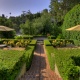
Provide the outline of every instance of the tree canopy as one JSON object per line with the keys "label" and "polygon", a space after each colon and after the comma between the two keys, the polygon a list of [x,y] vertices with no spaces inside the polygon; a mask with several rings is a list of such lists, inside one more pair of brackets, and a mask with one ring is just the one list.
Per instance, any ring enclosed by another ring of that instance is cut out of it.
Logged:
{"label": "tree canopy", "polygon": [[60,22],[64,20],[64,17],[66,13],[70,10],[76,5],[80,3],[80,0],[51,0],[50,6],[48,7],[50,7],[50,11],[53,17],[55,22]]}

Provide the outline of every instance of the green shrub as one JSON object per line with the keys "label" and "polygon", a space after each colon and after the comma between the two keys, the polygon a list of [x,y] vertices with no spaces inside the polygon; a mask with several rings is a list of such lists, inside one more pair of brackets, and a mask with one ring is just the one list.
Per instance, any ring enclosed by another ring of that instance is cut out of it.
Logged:
{"label": "green shrub", "polygon": [[69,44],[74,44],[74,41],[69,39],[52,39],[54,40],[50,40],[51,44],[55,47],[65,47]]}
{"label": "green shrub", "polygon": [[50,44],[49,40],[44,40],[44,44],[47,46],[51,46],[51,42]]}
{"label": "green shrub", "polygon": [[14,46],[21,47],[26,47],[30,42],[30,40],[24,39],[3,39],[2,43],[8,45],[6,46],[16,47]]}
{"label": "green shrub", "polygon": [[18,74],[20,70],[20,67],[21,69],[23,62],[24,64],[25,59],[24,61],[24,54],[23,56],[24,52],[25,51],[19,51],[5,50],[6,51],[0,50],[0,79],[3,80],[14,80]]}
{"label": "green shrub", "polygon": [[32,62],[34,49],[35,49],[35,46],[28,46],[26,52],[25,53],[26,65],[26,66],[27,71],[30,67]]}
{"label": "green shrub", "polygon": [[74,40],[74,44],[77,46],[80,46],[80,41],[78,40]]}
{"label": "green shrub", "polygon": [[[55,60],[58,67],[60,73],[63,79],[63,80],[78,80],[79,79],[79,74],[80,74],[80,66],[79,67],[80,57],[79,57],[80,56],[80,50],[79,49],[54,49],[54,53],[55,53]],[[75,57],[76,57],[76,58]],[[74,58],[75,58],[75,59]]]}
{"label": "green shrub", "polygon": [[30,40],[32,41],[28,44],[34,46],[35,46],[37,42],[36,40]]}
{"label": "green shrub", "polygon": [[79,40],[80,39],[79,35],[80,37],[80,31],[66,31],[66,29],[67,29],[74,26],[79,25],[80,25],[80,4],[79,4],[74,7],[73,8],[73,9],[68,12],[65,17],[64,20],[62,28],[63,36],[68,39],[74,39]]}
{"label": "green shrub", "polygon": [[24,51],[17,51],[13,50],[15,51],[11,50],[3,50],[5,51],[1,50],[0,51],[0,80],[14,80],[17,76],[18,75],[23,64],[26,62],[26,69],[28,70],[30,67],[32,62],[34,49],[35,49],[35,46],[27,46],[26,50]]}
{"label": "green shrub", "polygon": [[48,39],[55,39],[55,36],[48,36]]}
{"label": "green shrub", "polygon": [[33,36],[29,35],[18,35],[20,36],[15,36],[15,39],[33,39]]}
{"label": "green shrub", "polygon": [[53,53],[54,51],[53,50],[53,46],[51,46],[51,42],[50,44],[49,40],[44,40],[44,43],[47,54],[48,59],[50,66],[51,69],[54,70],[55,64],[55,58],[53,57],[55,57]]}
{"label": "green shrub", "polygon": [[55,56],[53,52],[55,52],[53,50],[53,46],[45,46],[47,53],[48,60],[50,65],[50,67],[53,71],[55,68]]}

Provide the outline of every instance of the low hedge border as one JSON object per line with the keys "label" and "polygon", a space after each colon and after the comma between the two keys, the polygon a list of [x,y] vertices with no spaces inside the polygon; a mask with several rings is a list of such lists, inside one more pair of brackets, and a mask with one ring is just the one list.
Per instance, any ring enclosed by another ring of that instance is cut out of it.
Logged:
{"label": "low hedge border", "polygon": [[47,39],[45,40],[44,41],[44,45],[47,46],[52,46],[49,40]]}
{"label": "low hedge border", "polygon": [[79,77],[80,71],[80,62],[79,64],[80,60],[80,49],[70,49],[64,50],[66,49],[62,50],[58,49],[60,50],[56,49],[54,49],[55,56],[55,60],[60,73],[63,79],[64,80],[79,80],[80,76]]}
{"label": "low hedge border", "polygon": [[[17,51],[13,50],[15,51],[11,50],[7,51],[9,50],[2,51],[4,50],[0,50],[0,79],[3,80],[12,80],[16,79],[17,76],[19,76],[20,79],[20,76],[19,75],[22,75],[20,71],[21,68],[26,61],[26,69],[27,71],[30,67],[32,62],[34,49],[35,49],[35,46],[30,45],[32,46],[27,46],[26,50],[22,51]],[[7,54],[11,54],[10,53],[15,55],[13,56],[14,55],[9,55]],[[12,64],[13,62],[14,64],[15,65]],[[34,45],[36,44],[35,42]],[[11,64],[13,65],[10,65]]]}
{"label": "low hedge border", "polygon": [[53,50],[53,46],[51,46],[51,42],[50,44],[49,40],[44,40],[44,43],[47,55],[50,66],[50,67],[53,71],[55,68],[55,57],[54,59],[55,56],[53,52],[55,52]]}
{"label": "low hedge border", "polygon": [[22,64],[23,64],[25,60],[24,59],[24,51],[18,51],[8,50],[10,51],[6,50],[7,51],[0,50],[0,79],[3,80],[14,80],[17,74],[18,74]]}
{"label": "low hedge border", "polygon": [[30,40],[32,41],[28,44],[31,46],[35,46],[37,42],[37,40]]}

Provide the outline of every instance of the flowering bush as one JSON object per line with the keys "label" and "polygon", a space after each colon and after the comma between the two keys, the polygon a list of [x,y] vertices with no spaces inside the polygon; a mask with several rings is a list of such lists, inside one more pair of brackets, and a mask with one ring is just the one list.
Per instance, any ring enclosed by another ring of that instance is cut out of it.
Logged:
{"label": "flowering bush", "polygon": [[62,39],[64,40],[60,39],[58,40],[54,40],[52,41],[52,45],[55,47],[65,47],[67,45],[72,44],[70,45],[74,44],[73,40],[66,40]]}

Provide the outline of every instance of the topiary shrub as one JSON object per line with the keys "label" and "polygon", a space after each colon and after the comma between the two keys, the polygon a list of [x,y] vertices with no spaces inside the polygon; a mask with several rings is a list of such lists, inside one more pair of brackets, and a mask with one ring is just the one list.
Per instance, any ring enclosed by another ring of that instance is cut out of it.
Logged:
{"label": "topiary shrub", "polygon": [[[67,29],[74,26],[79,25],[80,25],[80,4],[77,5],[70,10],[65,16],[62,28],[63,36],[68,39],[76,39],[78,40],[80,39],[76,36],[79,36],[80,32],[76,31],[66,31],[66,29]],[[77,39],[77,38],[78,38],[79,39]]]}

